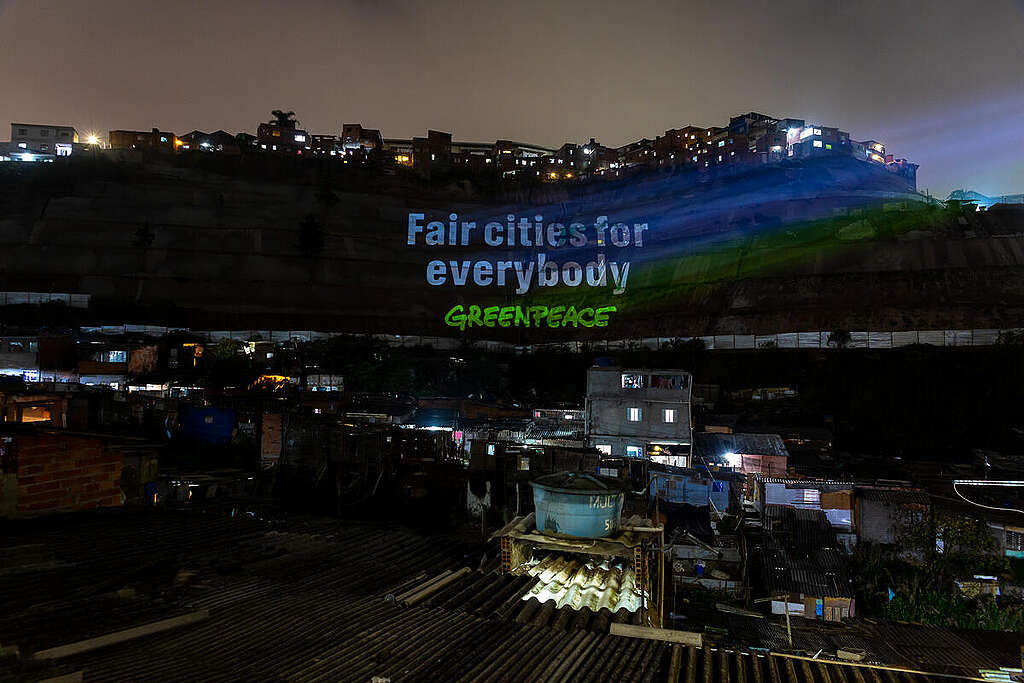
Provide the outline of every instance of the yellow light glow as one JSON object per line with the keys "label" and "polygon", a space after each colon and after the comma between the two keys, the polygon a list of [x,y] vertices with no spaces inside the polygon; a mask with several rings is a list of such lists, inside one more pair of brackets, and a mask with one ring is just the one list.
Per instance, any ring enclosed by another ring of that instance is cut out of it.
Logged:
{"label": "yellow light glow", "polygon": [[93,134],[89,134],[87,138],[87,143],[90,145],[95,145],[99,143],[99,139],[97,135]]}

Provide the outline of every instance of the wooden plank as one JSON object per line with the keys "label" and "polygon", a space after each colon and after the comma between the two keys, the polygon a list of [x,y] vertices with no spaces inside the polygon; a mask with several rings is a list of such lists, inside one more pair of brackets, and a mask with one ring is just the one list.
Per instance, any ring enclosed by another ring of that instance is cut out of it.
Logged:
{"label": "wooden plank", "polygon": [[84,675],[84,671],[79,671],[43,680],[39,683],[82,683]]}
{"label": "wooden plank", "polygon": [[684,631],[612,623],[609,631],[613,635],[654,640],[658,640],[697,647],[702,647],[702,634]]}
{"label": "wooden plank", "polygon": [[209,611],[205,609],[183,615],[77,642],[37,652],[32,656],[36,659],[56,659],[71,656],[176,628],[204,621],[209,618]]}

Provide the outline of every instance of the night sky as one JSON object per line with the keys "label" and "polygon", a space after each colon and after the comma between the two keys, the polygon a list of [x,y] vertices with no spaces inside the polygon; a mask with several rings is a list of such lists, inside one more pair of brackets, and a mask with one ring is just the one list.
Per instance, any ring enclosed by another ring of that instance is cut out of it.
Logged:
{"label": "night sky", "polygon": [[894,153],[921,164],[918,186],[944,198],[950,190],[964,187],[992,195],[1024,191],[1024,0],[796,0],[545,2],[250,0],[215,2],[127,0],[0,0],[0,139],[8,139],[7,121],[76,125],[80,132],[159,127],[181,134],[196,129],[252,132],[274,107],[294,110],[303,126],[313,133],[336,133],[344,121],[380,128],[385,137],[411,137],[431,128],[451,131],[457,140],[513,139],[552,146],[593,137],[612,147],[688,124],[721,126],[732,115],[753,110],[841,127],[855,139],[880,139]]}

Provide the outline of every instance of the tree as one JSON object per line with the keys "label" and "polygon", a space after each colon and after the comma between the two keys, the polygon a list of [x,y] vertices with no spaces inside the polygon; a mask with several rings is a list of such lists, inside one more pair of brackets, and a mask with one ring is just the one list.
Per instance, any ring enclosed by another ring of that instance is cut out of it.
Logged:
{"label": "tree", "polygon": [[270,121],[271,124],[275,124],[283,128],[296,128],[295,111],[285,111],[278,109],[274,109],[271,113],[273,117]]}
{"label": "tree", "polygon": [[851,342],[852,338],[851,333],[845,330],[838,329],[830,332],[828,339],[828,343],[838,348],[846,348]]}

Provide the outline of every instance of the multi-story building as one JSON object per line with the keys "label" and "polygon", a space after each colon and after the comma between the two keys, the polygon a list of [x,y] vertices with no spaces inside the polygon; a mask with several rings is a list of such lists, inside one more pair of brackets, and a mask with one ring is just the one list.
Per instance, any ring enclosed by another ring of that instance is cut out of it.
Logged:
{"label": "multi-story building", "polygon": [[379,129],[368,129],[357,123],[345,123],[339,141],[342,151],[347,154],[351,151],[355,153],[360,151],[364,154],[383,149],[384,142]]}
{"label": "multi-story building", "polygon": [[643,138],[641,140],[621,146],[616,150],[618,157],[616,166],[625,168],[648,165],[652,163],[653,158],[655,140]]}
{"label": "multi-story building", "polygon": [[78,130],[71,126],[50,125],[19,123],[11,122],[11,145],[32,152],[37,152],[49,155],[60,156],[69,156],[72,151],[72,145],[79,142]]}
{"label": "multi-story building", "polygon": [[413,160],[413,148],[411,139],[383,139],[383,148],[387,154],[391,156],[396,164],[403,166],[412,166]]}
{"label": "multi-story building", "polygon": [[314,134],[309,136],[310,150],[314,155],[336,155],[338,151],[338,136],[331,134]]}
{"label": "multi-story building", "polygon": [[258,148],[264,151],[293,154],[300,154],[311,149],[311,144],[307,130],[299,129],[293,113],[276,110],[272,112],[274,119],[268,122],[260,123],[257,130]]}
{"label": "multi-story building", "polygon": [[151,150],[169,152],[175,152],[182,144],[175,134],[154,127],[149,131],[113,130],[109,131],[108,144],[111,149],[124,149]]}
{"label": "multi-story building", "polygon": [[862,160],[871,161],[880,164],[885,164],[886,149],[884,144],[876,140],[856,141],[850,140],[850,150],[852,155],[856,158]]}
{"label": "multi-story building", "polygon": [[425,172],[435,167],[446,167],[450,165],[452,152],[452,133],[428,130],[426,137],[413,137],[412,142],[412,165],[417,169]]}
{"label": "multi-story building", "polygon": [[806,125],[801,128],[793,127],[787,129],[787,157],[802,158],[832,154],[849,153],[851,149],[849,134],[837,128],[814,125]]}
{"label": "multi-story building", "polygon": [[211,133],[207,133],[197,130],[179,137],[181,150],[217,152],[238,152],[238,147],[235,136],[223,130],[218,130]]}
{"label": "multi-story building", "polygon": [[697,163],[697,156],[707,140],[707,129],[695,126],[689,125],[682,128],[668,130],[654,141],[652,163],[661,166],[693,165]]}
{"label": "multi-story building", "polygon": [[691,401],[692,379],[689,373],[676,369],[625,369],[614,367],[593,367],[588,370],[587,380],[586,419],[588,445],[608,455],[650,459],[655,462],[678,466],[689,466],[692,443]]}
{"label": "multi-story building", "polygon": [[545,163],[545,159],[554,152],[554,150],[536,145],[508,140],[498,140],[494,143],[493,150],[497,171],[501,177],[511,177],[531,175],[538,175],[545,170],[544,167],[551,165]]}
{"label": "multi-story building", "polygon": [[547,163],[541,164],[545,167],[543,171],[546,175],[546,179],[551,180],[572,179],[579,176],[582,153],[579,144],[566,142],[545,159]]}
{"label": "multi-story building", "polygon": [[494,147],[493,143],[473,142],[452,142],[452,163],[454,167],[466,169],[475,173],[479,173],[494,169]]}

